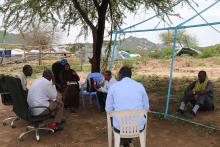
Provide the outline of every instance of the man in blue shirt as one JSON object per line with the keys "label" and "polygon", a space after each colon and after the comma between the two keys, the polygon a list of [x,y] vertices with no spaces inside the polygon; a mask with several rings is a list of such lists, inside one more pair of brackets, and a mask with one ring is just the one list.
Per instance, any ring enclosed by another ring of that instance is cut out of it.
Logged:
{"label": "man in blue shirt", "polygon": [[[148,96],[143,85],[142,84],[135,81],[136,80],[131,79],[132,73],[130,68],[126,66],[125,66],[120,69],[119,74],[120,81],[114,84],[112,84],[108,92],[106,103],[106,107],[105,108],[106,112],[118,111],[123,110],[136,110],[143,109],[148,110],[149,108],[149,103]],[[113,117],[113,125],[115,129],[116,130],[120,131],[120,129],[119,122],[115,119]],[[129,140],[128,142],[127,139],[121,141],[122,145],[127,146],[129,146]],[[144,125],[147,120],[146,119],[142,119],[141,124],[141,128],[144,129]]]}

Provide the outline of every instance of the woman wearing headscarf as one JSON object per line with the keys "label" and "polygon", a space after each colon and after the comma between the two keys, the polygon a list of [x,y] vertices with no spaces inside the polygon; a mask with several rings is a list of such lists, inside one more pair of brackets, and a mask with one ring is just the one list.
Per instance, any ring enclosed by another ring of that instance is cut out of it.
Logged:
{"label": "woman wearing headscarf", "polygon": [[63,89],[62,95],[64,104],[65,109],[66,108],[70,108],[74,111],[76,109],[78,109],[79,105],[79,94],[80,90],[78,81],[80,80],[79,76],[77,74],[74,70],[70,68],[70,66],[68,62],[61,62],[61,63],[64,67],[64,68],[60,73],[60,79]]}

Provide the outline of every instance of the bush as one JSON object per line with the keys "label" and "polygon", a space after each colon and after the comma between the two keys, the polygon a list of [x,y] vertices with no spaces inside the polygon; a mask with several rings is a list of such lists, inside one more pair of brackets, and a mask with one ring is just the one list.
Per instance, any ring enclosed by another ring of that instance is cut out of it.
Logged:
{"label": "bush", "polygon": [[163,53],[163,58],[171,58],[172,56],[172,48],[165,48],[167,49],[162,49],[164,50]]}
{"label": "bush", "polygon": [[158,59],[162,58],[162,54],[161,50],[149,50],[147,56],[150,58]]}
{"label": "bush", "polygon": [[201,54],[198,55],[199,58],[206,58],[215,56],[219,56],[220,54],[220,45],[216,45],[207,47],[201,49]]}
{"label": "bush", "polygon": [[134,59],[124,59],[122,62],[123,66],[127,66],[131,68],[133,68],[135,63],[138,61]]}

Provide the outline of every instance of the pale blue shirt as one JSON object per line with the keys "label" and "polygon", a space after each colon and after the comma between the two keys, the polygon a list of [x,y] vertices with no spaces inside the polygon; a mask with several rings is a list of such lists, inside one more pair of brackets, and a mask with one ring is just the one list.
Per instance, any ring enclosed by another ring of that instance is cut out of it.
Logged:
{"label": "pale blue shirt", "polygon": [[[148,110],[149,108],[149,101],[148,96],[143,85],[140,83],[130,78],[126,77],[119,81],[115,83],[116,84],[111,85],[110,89],[109,89],[106,101],[106,106],[105,108],[106,112],[118,111],[123,110],[134,110],[143,109]],[[118,129],[120,128],[119,123],[114,117],[113,119],[113,123],[114,127]],[[146,119],[142,119],[140,123],[141,124],[141,128],[143,128],[146,121]]]}

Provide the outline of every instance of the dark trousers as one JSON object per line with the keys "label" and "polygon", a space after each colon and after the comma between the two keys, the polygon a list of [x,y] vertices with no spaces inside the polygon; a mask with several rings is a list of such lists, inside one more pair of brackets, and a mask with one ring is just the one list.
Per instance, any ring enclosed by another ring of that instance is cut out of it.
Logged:
{"label": "dark trousers", "polygon": [[102,111],[105,111],[105,107],[107,95],[107,93],[105,93],[97,91],[97,95],[99,100],[100,106]]}
{"label": "dark trousers", "polygon": [[207,111],[214,110],[214,106],[213,101],[211,97],[207,95],[200,95],[202,96],[198,96],[196,99],[194,96],[188,97],[185,96],[181,98],[180,102],[184,102],[186,105],[190,102],[192,105],[193,106],[198,105],[200,106],[199,110]]}

